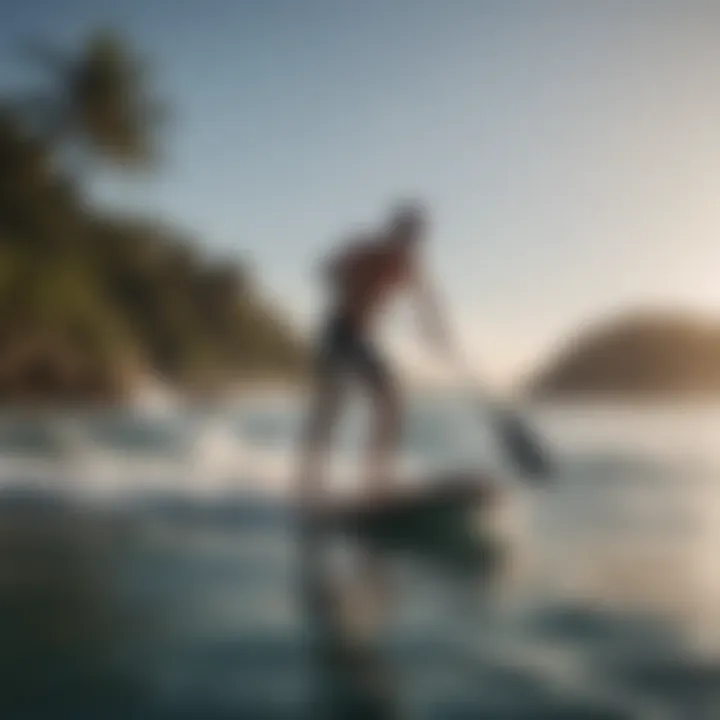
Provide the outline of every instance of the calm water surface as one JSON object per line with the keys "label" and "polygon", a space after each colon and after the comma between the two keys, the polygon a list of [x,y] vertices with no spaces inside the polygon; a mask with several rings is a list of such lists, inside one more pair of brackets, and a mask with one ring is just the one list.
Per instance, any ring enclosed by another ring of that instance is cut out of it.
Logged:
{"label": "calm water surface", "polygon": [[[559,475],[550,487],[526,488],[498,458],[490,433],[454,398],[415,401],[407,432],[404,462],[408,468],[433,469],[478,463],[506,483],[508,501],[497,536],[507,550],[503,562],[463,564],[422,555],[396,555],[330,538],[302,536],[285,497],[299,412],[291,402],[258,402],[215,417],[180,415],[144,419],[122,414],[43,421],[6,419],[0,426],[0,708],[2,718],[125,718],[218,720],[222,718],[629,718],[720,718],[720,450],[713,440],[720,430],[720,412],[709,410],[546,409],[531,414],[559,453]],[[340,490],[351,487],[360,417],[347,420],[333,474]]]}

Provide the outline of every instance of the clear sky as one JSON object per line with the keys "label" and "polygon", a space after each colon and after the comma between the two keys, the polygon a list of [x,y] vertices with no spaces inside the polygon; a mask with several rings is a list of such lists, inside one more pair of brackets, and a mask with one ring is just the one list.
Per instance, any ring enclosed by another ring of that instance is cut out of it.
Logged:
{"label": "clear sky", "polygon": [[[108,23],[122,28],[151,61],[156,82],[173,106],[175,117],[165,139],[169,160],[156,179],[135,188],[105,187],[108,198],[152,208],[194,230],[205,244],[223,253],[251,258],[263,282],[303,323],[310,319],[320,300],[313,287],[313,264],[320,253],[349,229],[379,222],[395,197],[408,195],[426,200],[433,215],[433,240],[428,252],[464,343],[494,378],[504,379],[531,366],[567,334],[591,320],[630,306],[676,305],[713,311],[719,303],[720,145],[720,3],[652,0],[541,1],[425,0],[0,0],[0,87],[23,85],[26,67],[16,52],[21,39],[47,37],[72,47],[89,28]],[[420,367],[423,351],[402,332],[402,353]]]}

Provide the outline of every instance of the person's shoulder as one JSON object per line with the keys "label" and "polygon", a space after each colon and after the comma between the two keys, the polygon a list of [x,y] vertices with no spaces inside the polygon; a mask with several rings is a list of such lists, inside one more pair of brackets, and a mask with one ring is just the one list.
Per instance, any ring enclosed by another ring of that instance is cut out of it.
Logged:
{"label": "person's shoulder", "polygon": [[380,262],[391,262],[399,260],[397,250],[384,234],[370,232],[360,232],[347,236],[336,244],[335,256],[343,258],[345,262],[363,261]]}
{"label": "person's shoulder", "polygon": [[344,256],[356,258],[371,256],[381,252],[383,248],[377,237],[369,233],[357,233],[346,238],[340,245]]}

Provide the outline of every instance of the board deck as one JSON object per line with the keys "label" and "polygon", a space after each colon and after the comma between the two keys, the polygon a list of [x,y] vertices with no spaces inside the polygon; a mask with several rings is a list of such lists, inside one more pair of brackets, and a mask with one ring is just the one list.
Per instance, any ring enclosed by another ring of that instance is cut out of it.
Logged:
{"label": "board deck", "polygon": [[476,473],[455,473],[429,478],[428,482],[397,490],[378,499],[347,500],[325,508],[315,516],[315,527],[327,531],[353,535],[378,547],[412,550],[445,554],[465,554],[471,557],[486,553],[490,542],[487,520],[501,496],[498,484]]}
{"label": "board deck", "polygon": [[432,514],[451,512],[455,514],[479,507],[488,508],[497,501],[500,493],[499,486],[488,478],[477,474],[457,473],[428,478],[428,481],[397,489],[384,494],[381,498],[365,497],[343,500],[322,510],[318,515],[326,522],[337,525],[374,523],[386,520],[403,521],[408,518]]}

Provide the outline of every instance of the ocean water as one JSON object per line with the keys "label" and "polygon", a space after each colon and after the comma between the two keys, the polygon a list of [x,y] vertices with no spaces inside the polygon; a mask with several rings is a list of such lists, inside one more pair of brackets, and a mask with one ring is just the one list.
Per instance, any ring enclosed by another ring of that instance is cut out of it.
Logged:
{"label": "ocean water", "polygon": [[[295,442],[304,407],[293,398],[255,398],[213,414],[173,409],[160,413],[115,412],[0,419],[0,718],[77,719],[218,720],[228,718],[568,718],[673,718],[695,720],[720,718],[720,411],[694,408],[548,407],[527,410],[556,453],[559,472],[546,487],[528,484],[504,461],[485,419],[460,396],[415,397],[410,404],[400,472],[404,478],[431,477],[435,471],[476,466],[505,489],[497,531],[500,561],[454,564],[452,558],[388,552],[335,538],[310,538],[300,532],[290,499]],[[332,466],[332,493],[356,491],[364,414],[359,407],[342,425]]]}

